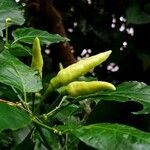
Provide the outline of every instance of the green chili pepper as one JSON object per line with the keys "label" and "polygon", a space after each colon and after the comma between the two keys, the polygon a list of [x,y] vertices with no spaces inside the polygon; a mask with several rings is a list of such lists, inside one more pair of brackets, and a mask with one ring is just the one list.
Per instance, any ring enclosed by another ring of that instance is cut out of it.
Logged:
{"label": "green chili pepper", "polygon": [[42,74],[43,62],[43,58],[41,52],[41,50],[40,41],[38,37],[37,36],[34,40],[33,44],[32,53],[32,60],[31,67],[38,71],[42,79]]}
{"label": "green chili pepper", "polygon": [[50,83],[54,88],[57,88],[63,85],[65,85],[73,81],[77,78],[83,75],[84,75],[92,69],[99,65],[103,62],[108,58],[112,51],[110,50],[105,52],[104,52],[90,57],[79,61],[79,62],[73,64],[64,69],[60,70],[57,75],[57,76],[52,79]]}
{"label": "green chili pepper", "polygon": [[75,80],[79,77],[86,74],[88,72],[92,69],[104,62],[109,56],[110,55],[112,51],[110,49],[109,51],[103,52],[85,59],[81,60],[80,61],[73,64],[59,71],[57,75],[53,78],[51,80],[46,91],[45,92],[43,97],[44,100],[49,94],[50,93],[61,86],[66,85],[71,82]]}
{"label": "green chili pepper", "polygon": [[64,94],[68,94],[72,96],[77,96],[91,94],[97,92],[101,90],[116,90],[115,86],[112,84],[108,82],[100,81],[93,81],[89,82],[81,81],[74,81],[76,82],[72,82],[68,84],[69,85],[63,87],[58,90],[60,93]]}

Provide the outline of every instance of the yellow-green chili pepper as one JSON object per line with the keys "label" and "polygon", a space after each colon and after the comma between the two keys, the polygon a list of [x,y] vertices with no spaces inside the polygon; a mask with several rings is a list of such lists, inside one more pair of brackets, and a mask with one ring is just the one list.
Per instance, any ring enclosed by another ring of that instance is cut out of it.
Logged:
{"label": "yellow-green chili pepper", "polygon": [[88,72],[92,69],[104,62],[109,56],[110,55],[112,51],[110,49],[109,51],[103,52],[85,59],[81,60],[80,61],[73,64],[59,71],[57,75],[53,78],[51,80],[46,91],[45,92],[43,98],[44,96],[44,99],[53,91],[61,86],[66,85],[71,82],[75,80],[79,77],[86,74]]}
{"label": "yellow-green chili pepper", "polygon": [[40,41],[38,37],[37,36],[34,40],[33,44],[32,53],[32,60],[31,67],[38,71],[42,79],[42,75],[43,63],[43,58],[41,52],[41,50]]}
{"label": "yellow-green chili pepper", "polygon": [[101,90],[116,90],[115,86],[112,84],[108,82],[100,81],[92,81],[88,82],[82,81],[75,81],[70,83],[66,86],[61,88],[59,92],[63,94],[68,94],[72,96],[77,96],[91,94],[97,92]]}
{"label": "yellow-green chili pepper", "polygon": [[98,54],[85,59],[81,60],[78,62],[71,65],[66,68],[59,71],[56,77],[53,78],[50,82],[51,85],[55,88],[57,88],[63,85],[65,85],[73,81],[79,77],[86,74],[88,72],[92,69],[99,65],[103,62],[108,58],[112,51],[111,50],[101,53]]}

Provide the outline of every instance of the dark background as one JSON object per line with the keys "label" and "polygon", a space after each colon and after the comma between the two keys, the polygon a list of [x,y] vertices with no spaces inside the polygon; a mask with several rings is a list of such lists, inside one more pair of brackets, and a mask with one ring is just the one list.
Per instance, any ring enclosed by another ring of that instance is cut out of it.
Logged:
{"label": "dark background", "polygon": [[[74,50],[74,57],[82,57],[89,56],[86,54],[81,56],[83,49],[89,49],[93,51],[88,55],[91,55],[111,49],[113,52],[111,56],[108,61],[104,63],[102,67],[97,67],[94,71],[100,80],[104,80],[111,81],[118,83],[125,81],[134,80],[145,82],[148,84],[150,83],[150,45],[149,47],[150,39],[150,1],[146,0],[142,1],[143,0],[54,0],[54,5],[59,11],[63,17],[64,25],[68,36],[71,40],[71,44]],[[132,30],[134,32],[129,32]]]}

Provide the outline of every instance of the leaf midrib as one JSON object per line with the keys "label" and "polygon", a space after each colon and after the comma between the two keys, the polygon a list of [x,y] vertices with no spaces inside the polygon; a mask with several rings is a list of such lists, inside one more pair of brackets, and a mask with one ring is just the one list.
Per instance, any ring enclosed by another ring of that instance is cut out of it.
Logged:
{"label": "leaf midrib", "polygon": [[[111,124],[109,125],[106,124],[106,127],[98,126],[99,125],[94,125],[94,127],[98,127],[99,128],[107,130],[105,132],[108,130],[111,131],[118,133],[116,132],[123,134],[127,134],[131,136],[132,136],[139,138],[139,135],[141,138],[142,139],[145,141],[145,137],[144,139],[143,136],[140,135],[146,133],[144,134],[148,135],[146,134],[149,134],[144,132],[145,131],[140,131],[139,129],[139,131],[143,133],[141,133],[139,134],[135,132],[137,130],[138,131],[138,129],[131,127],[128,128],[132,128],[131,129],[134,133],[134,136],[132,133],[132,132],[125,131],[121,131],[121,129],[119,130],[111,128]],[[123,128],[124,130],[125,128],[124,127],[127,127],[129,126],[119,125],[121,126],[116,126],[119,127],[123,127]],[[149,135],[149,140],[150,138],[150,133]],[[87,126],[83,127],[83,128],[87,128],[85,127]],[[127,129],[127,130],[131,130],[129,129]],[[114,124],[113,125],[114,127]]]}
{"label": "leaf midrib", "polygon": [[[11,44],[17,43],[16,42],[23,39],[34,38],[35,36],[36,35],[33,35],[29,36],[24,36],[19,38],[15,38],[17,39]],[[38,35],[39,37],[43,38],[48,37],[49,38],[51,36],[45,35],[44,36]],[[51,43],[50,40],[49,43]],[[52,38],[55,39],[57,38]],[[63,40],[63,39],[62,38],[62,40]]]}

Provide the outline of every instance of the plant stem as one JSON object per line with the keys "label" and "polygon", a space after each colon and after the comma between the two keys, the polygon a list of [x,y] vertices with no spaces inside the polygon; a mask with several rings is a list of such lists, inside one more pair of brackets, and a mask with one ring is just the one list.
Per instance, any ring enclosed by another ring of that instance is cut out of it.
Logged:
{"label": "plant stem", "polygon": [[46,101],[46,99],[50,94],[53,90],[54,91],[53,87],[50,85],[49,86],[44,93],[41,100],[36,108],[36,110],[35,110],[36,112],[44,101],[45,99]]}
{"label": "plant stem", "polygon": [[12,89],[15,93],[20,101],[23,102],[22,97],[21,96],[13,86],[11,86]]}
{"label": "plant stem", "polygon": [[34,108],[35,100],[35,93],[31,93],[31,98],[32,96],[31,100],[32,98],[32,112],[34,112]]}
{"label": "plant stem", "polygon": [[53,128],[45,124],[40,120],[38,119],[40,118],[34,117],[32,119],[33,122],[39,125],[44,128],[45,128],[53,132],[54,133],[60,134],[62,133],[55,128]]}
{"label": "plant stem", "polygon": [[25,101],[22,99],[20,95],[17,91],[12,85],[11,87],[13,90],[17,95],[17,96],[21,102],[23,107],[25,110],[26,111],[31,114],[32,114],[30,108],[29,107],[26,99],[28,99],[26,97],[26,93],[24,91],[24,97]]}
{"label": "plant stem", "polygon": [[[58,106],[54,107],[56,108],[54,109],[48,113],[43,115],[46,117],[44,118],[46,118],[50,117],[53,113],[59,109],[60,109],[60,108],[62,104],[66,98],[66,96],[64,96],[60,102]],[[60,96],[61,96],[61,95],[60,94]]]}
{"label": "plant stem", "polygon": [[64,150],[68,150],[68,145],[67,147],[68,139],[68,134],[66,134],[65,137],[65,144],[63,148],[61,149]]}
{"label": "plant stem", "polygon": [[23,104],[26,104],[24,105],[25,107],[28,111],[29,112],[31,113],[31,111],[28,104],[27,99],[27,94],[25,90],[23,89],[24,100]]}
{"label": "plant stem", "polygon": [[11,18],[7,18],[5,24],[5,30],[6,28],[5,36],[6,40],[5,45],[7,48],[9,44],[8,39],[8,29],[9,25],[11,22]]}
{"label": "plant stem", "polygon": [[[47,114],[44,114],[43,117],[46,118],[51,118],[59,112],[67,107],[72,104],[76,103],[77,102],[76,99],[74,100],[68,104],[64,106],[60,107],[58,108],[60,109],[56,108],[55,107],[55,111],[52,112],[54,113],[49,112],[47,117]],[[57,107],[58,107],[58,106],[57,105]],[[50,113],[50,114],[49,115],[49,113]]]}

